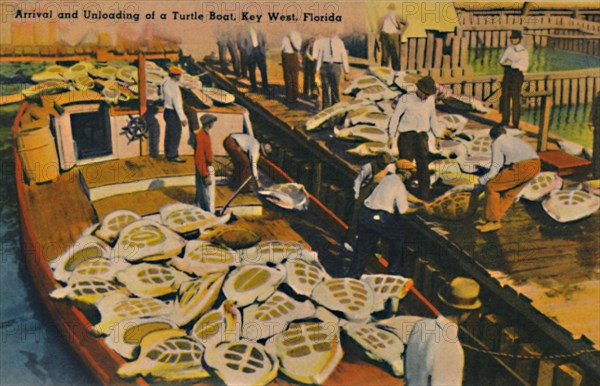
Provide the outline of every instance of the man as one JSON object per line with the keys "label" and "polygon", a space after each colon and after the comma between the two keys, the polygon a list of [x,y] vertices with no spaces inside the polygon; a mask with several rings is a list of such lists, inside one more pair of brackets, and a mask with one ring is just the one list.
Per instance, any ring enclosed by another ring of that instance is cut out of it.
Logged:
{"label": "man", "polygon": [[394,3],[387,6],[389,13],[382,18],[379,24],[378,33],[380,40],[382,52],[381,63],[382,66],[388,66],[389,59],[391,58],[392,66],[393,70],[398,71],[400,70],[400,59],[401,37],[408,25],[406,21],[396,14],[396,8]]}
{"label": "man", "polygon": [[155,115],[158,113],[158,107],[154,101],[147,101],[147,105],[146,111],[143,116],[146,126],[148,132],[149,150],[149,155],[154,158],[158,157],[159,151],[160,124]]}
{"label": "man", "polygon": [[416,93],[409,93],[401,96],[390,119],[388,127],[388,147],[392,149],[393,139],[398,135],[397,142],[400,159],[416,160],[417,176],[421,198],[428,201],[430,194],[430,179],[428,167],[429,148],[428,143],[428,133],[429,129],[437,139],[438,135],[438,123],[435,108],[434,96],[436,92],[435,82],[431,77],[427,76],[419,79]]}
{"label": "man", "polygon": [[217,118],[215,115],[208,113],[201,116],[200,120],[202,127],[196,133],[195,163],[196,189],[196,195],[195,204],[202,209],[210,212],[214,212],[214,185],[214,170],[212,166],[213,160],[213,153],[209,134]]}
{"label": "man", "polygon": [[504,68],[504,76],[501,84],[502,92],[500,103],[500,107],[502,115],[501,125],[508,126],[512,108],[512,127],[519,128],[521,101],[521,90],[524,79],[524,73],[528,70],[529,64],[529,57],[527,49],[521,45],[522,36],[521,32],[516,30],[511,32],[510,39],[511,43],[505,50],[500,59],[500,63]]}
{"label": "man", "polygon": [[252,26],[246,31],[243,37],[244,46],[251,85],[251,91],[256,92],[258,89],[256,79],[256,67],[258,66],[260,72],[262,84],[262,90],[265,95],[268,95],[269,91],[266,62],[266,42],[263,33]]}
{"label": "man", "polygon": [[489,135],[493,141],[491,146],[492,158],[491,167],[487,174],[479,177],[479,185],[486,185],[485,219],[479,221],[476,227],[480,232],[486,232],[495,231],[501,228],[501,219],[525,184],[539,173],[542,168],[537,154],[529,144],[519,138],[506,134],[506,129],[499,125],[490,129]]}
{"label": "man", "polygon": [[164,149],[166,159],[171,162],[183,163],[185,161],[179,158],[178,151],[182,131],[182,127],[187,126],[187,120],[185,116],[179,82],[184,70],[176,66],[169,67],[169,78],[163,83],[162,88],[164,103],[164,108],[163,115],[166,126],[165,130]]}
{"label": "man", "polygon": [[[248,177],[253,176],[256,184],[260,187],[257,164],[261,152],[264,154],[270,151],[270,145],[262,146],[256,138],[248,134],[242,133],[232,133],[224,140],[223,145],[231,159],[234,167],[231,183],[231,189],[236,190],[246,181]],[[252,186],[248,183],[241,192],[252,192]]]}
{"label": "man", "polygon": [[330,37],[321,40],[317,48],[319,54],[318,58],[316,71],[320,73],[322,88],[322,108],[324,109],[340,101],[339,90],[339,84],[342,68],[345,74],[344,79],[348,81],[349,68],[348,55],[344,44],[337,34],[337,32],[333,32]]}
{"label": "man", "polygon": [[217,30],[217,40],[219,59],[221,70],[223,73],[227,72],[228,62],[226,56],[228,51],[229,53],[230,59],[233,66],[233,72],[236,76],[240,75],[240,69],[239,58],[236,46],[231,28],[227,27],[228,28],[222,27]]}
{"label": "man", "polygon": [[318,89],[316,83],[316,65],[318,57],[318,52],[315,48],[316,44],[322,37],[320,33],[317,34],[304,42],[302,47],[303,57],[303,70],[304,74],[303,85],[303,93],[305,97],[316,98],[318,94]]}
{"label": "man", "polygon": [[285,101],[288,103],[293,103],[297,101],[299,87],[298,80],[302,41],[301,35],[298,31],[294,30],[285,35],[282,41],[282,61],[285,89]]}
{"label": "man", "polygon": [[[404,227],[402,223],[401,215],[413,212],[417,210],[409,207],[409,194],[406,189],[403,181],[409,178],[414,167],[410,161],[400,159],[396,164],[395,173],[385,175],[372,192],[365,200],[359,214],[358,225],[358,233],[354,247],[355,253],[348,272],[348,277],[359,278],[364,271],[367,258],[372,254],[378,241],[382,237],[390,242],[390,252],[388,270],[388,274],[399,274],[401,265],[404,242]],[[421,202],[412,196],[410,201]]]}
{"label": "man", "polygon": [[594,179],[600,179],[600,92],[598,92],[594,98],[592,102],[591,112],[590,113],[589,128],[593,133],[592,171]]}

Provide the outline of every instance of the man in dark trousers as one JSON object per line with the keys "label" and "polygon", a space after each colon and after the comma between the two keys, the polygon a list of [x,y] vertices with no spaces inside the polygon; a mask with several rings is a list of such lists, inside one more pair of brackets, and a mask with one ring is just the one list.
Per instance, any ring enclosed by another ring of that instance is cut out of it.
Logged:
{"label": "man in dark trousers", "polygon": [[316,67],[318,56],[318,52],[315,48],[317,40],[322,39],[321,33],[316,33],[318,34],[305,41],[302,48],[303,56],[303,66],[304,78],[303,93],[306,98],[316,98],[318,95],[318,90],[316,82]]}
{"label": "man in dark trousers", "polygon": [[300,54],[302,46],[302,39],[300,33],[294,30],[287,33],[282,40],[282,61],[285,90],[285,101],[288,103],[293,103],[297,101],[299,89],[298,77],[299,79]]}
{"label": "man in dark trousers", "polygon": [[400,59],[401,55],[400,51],[401,45],[401,36],[408,26],[407,22],[402,18],[396,14],[396,6],[392,3],[387,7],[388,13],[380,21],[378,29],[382,52],[381,63],[382,66],[388,66],[389,60],[391,57],[392,68],[396,71],[400,71]]}
{"label": "man in dark trousers", "polygon": [[[257,164],[261,153],[265,154],[271,150],[269,145],[262,146],[256,138],[248,134],[242,133],[234,133],[227,136],[223,143],[224,148],[230,157],[233,164],[233,173],[230,186],[233,190],[237,190],[247,179],[252,175],[258,187],[260,187]],[[252,185],[248,184],[243,188],[242,192],[252,192]]]}
{"label": "man in dark trousers", "polygon": [[400,97],[389,122],[388,129],[388,148],[392,148],[394,138],[397,136],[397,143],[400,158],[416,161],[417,177],[420,193],[420,199],[429,200],[430,190],[430,178],[428,166],[429,160],[428,131],[432,132],[434,136],[438,137],[438,122],[435,107],[435,95],[437,90],[434,81],[431,77],[427,76],[420,79],[417,83],[417,91],[408,93]]}
{"label": "man in dark trousers", "polygon": [[217,40],[219,59],[221,70],[223,73],[227,72],[228,62],[226,56],[228,51],[230,58],[231,62],[233,66],[233,75],[240,75],[240,70],[239,57],[234,38],[231,28],[222,28],[217,31]]}
{"label": "man in dark trousers", "polygon": [[[409,178],[414,170],[412,163],[406,160],[398,160],[396,164],[396,169],[394,173],[390,173],[384,176],[372,192],[365,200],[359,214],[358,232],[354,248],[355,252],[347,276],[358,279],[364,272],[364,268],[368,257],[373,254],[376,245],[380,238],[386,239],[390,244],[388,260],[388,274],[400,274],[404,242],[404,227],[401,216],[417,210],[409,206],[409,195],[403,182]],[[422,202],[411,196],[411,201]]]}
{"label": "man in dark trousers", "polygon": [[322,86],[322,108],[324,109],[340,101],[339,90],[339,83],[342,70],[345,72],[344,80],[348,80],[349,68],[348,55],[344,43],[338,36],[337,32],[333,32],[329,37],[319,40],[317,48],[319,54],[316,71],[320,74]]}
{"label": "man in dark trousers", "polygon": [[155,115],[158,113],[158,107],[154,101],[148,101],[146,111],[143,116],[146,126],[148,132],[149,150],[149,155],[152,157],[158,157],[159,149],[160,125]]}
{"label": "man in dark trousers", "polygon": [[505,50],[500,59],[500,63],[504,68],[504,76],[501,84],[502,92],[500,103],[500,107],[502,115],[501,125],[508,126],[512,110],[512,127],[518,128],[520,121],[521,99],[521,90],[524,79],[524,73],[528,70],[529,64],[529,57],[527,49],[521,44],[522,36],[521,32],[513,30],[509,38],[511,42]]}
{"label": "man in dark trousers", "polygon": [[187,126],[187,120],[183,108],[183,104],[179,81],[184,71],[180,68],[172,65],[169,69],[169,78],[162,84],[162,90],[164,105],[163,117],[166,124],[165,132],[164,149],[166,159],[171,162],[183,163],[185,161],[179,158],[178,150],[181,137],[182,127]]}
{"label": "man in dark trousers", "polygon": [[266,41],[263,33],[251,26],[244,32],[243,41],[243,45],[246,55],[247,63],[251,85],[251,91],[256,92],[258,89],[256,79],[256,67],[258,66],[260,72],[262,84],[262,92],[267,96],[269,92],[269,87],[267,74],[266,55]]}
{"label": "man in dark trousers", "polygon": [[214,198],[211,193],[211,186],[213,185],[214,171],[212,166],[213,160],[213,153],[209,134],[217,118],[214,114],[207,113],[201,116],[200,120],[202,127],[196,133],[195,161],[196,191],[195,205],[202,209],[210,212],[214,212]]}

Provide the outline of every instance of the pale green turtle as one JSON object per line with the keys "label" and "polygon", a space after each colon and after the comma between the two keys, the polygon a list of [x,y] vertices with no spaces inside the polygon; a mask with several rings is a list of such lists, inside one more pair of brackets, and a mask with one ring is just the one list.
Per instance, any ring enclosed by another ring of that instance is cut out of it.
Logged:
{"label": "pale green turtle", "polygon": [[117,273],[116,278],[122,284],[133,294],[139,297],[157,297],[176,292],[182,283],[191,279],[188,275],[173,268],[163,266],[155,264],[143,263],[133,265]]}
{"label": "pale green turtle", "polygon": [[215,345],[223,341],[238,341],[241,337],[242,316],[234,301],[230,300],[225,300],[218,309],[214,309],[202,315],[192,328],[190,332],[191,336],[202,343],[206,347]]}
{"label": "pale green turtle", "polygon": [[227,105],[235,102],[235,96],[231,94],[224,90],[218,88],[212,87],[202,87],[201,89],[202,93],[209,97],[215,103],[223,105]]}
{"label": "pale green turtle", "polygon": [[81,237],[76,241],[62,254],[50,262],[50,267],[53,271],[54,278],[59,281],[66,283],[69,279],[75,268],[81,263],[86,260],[97,258],[109,259],[111,255],[111,249],[105,242],[94,236],[87,235]]}
{"label": "pale green turtle", "polygon": [[358,100],[365,99],[373,101],[388,100],[394,99],[399,93],[391,90],[387,86],[383,85],[373,85],[363,89],[357,93],[356,98]]}
{"label": "pale green turtle", "polygon": [[575,221],[591,215],[599,209],[600,205],[600,197],[591,194],[582,190],[554,190],[542,203],[543,208],[550,217],[559,222],[563,223]]}
{"label": "pale green turtle", "polygon": [[152,332],[170,329],[176,329],[177,325],[172,321],[163,317],[150,317],[146,318],[133,318],[124,320],[118,323],[108,336],[103,339],[106,345],[123,357],[131,360],[135,359],[137,354],[136,350],[138,349],[143,338]]}
{"label": "pale green turtle", "polygon": [[107,80],[116,78],[117,70],[117,68],[113,66],[109,65],[100,67],[90,70],[89,73],[90,75],[96,78],[99,78]]}
{"label": "pale green turtle", "polygon": [[153,221],[143,219],[134,222],[126,226],[121,230],[119,238],[114,248],[114,256],[124,258],[130,262],[167,260],[179,254],[185,246],[185,240],[171,230],[164,226]]}
{"label": "pale green turtle", "polygon": [[114,293],[122,294],[124,292],[122,288],[110,282],[99,278],[90,277],[88,278],[74,278],[74,280],[70,280],[67,286],[56,289],[50,293],[50,297],[54,299],[62,299],[67,298],[75,302],[83,304],[92,305],[104,297]]}
{"label": "pale green turtle", "polygon": [[461,220],[473,216],[477,209],[480,194],[477,192],[455,192],[439,197],[434,201],[425,205],[424,209],[429,215],[448,220]]}
{"label": "pale green turtle", "polygon": [[385,84],[380,80],[376,77],[367,75],[366,76],[362,76],[351,80],[350,84],[343,90],[343,95],[354,95],[360,91],[368,87],[378,85],[385,86]]}
{"label": "pale green turtle", "polygon": [[112,244],[117,238],[121,230],[126,226],[142,218],[139,215],[129,210],[116,210],[106,215],[102,221],[100,227],[96,230],[95,235],[105,241]]}
{"label": "pale green turtle", "polygon": [[353,140],[360,140],[372,142],[377,142],[386,143],[388,137],[387,132],[383,129],[378,128],[370,125],[362,124],[354,126],[340,129],[334,128],[334,135],[338,138]]}
{"label": "pale green turtle", "polygon": [[184,282],[179,287],[172,314],[168,317],[180,326],[184,326],[204,313],[212,308],[220,292],[225,276],[225,272],[215,272],[205,274],[198,278]]}
{"label": "pale green turtle", "polygon": [[35,85],[23,90],[22,93],[26,98],[32,98],[41,96],[54,94],[69,90],[69,85],[65,81],[61,80],[52,80],[46,81]]}
{"label": "pale green turtle", "polygon": [[313,291],[311,297],[311,299],[332,311],[338,311],[344,314],[345,318],[351,321],[362,322],[368,320],[372,311],[374,300],[374,295],[373,291],[369,285],[356,279],[348,278],[335,278],[323,281],[316,286]]}
{"label": "pale green turtle", "polygon": [[388,86],[391,86],[394,82],[395,76],[395,72],[391,68],[385,67],[374,66],[368,68],[368,73],[372,75],[380,80]]}
{"label": "pale green turtle", "polygon": [[138,71],[137,67],[131,65],[127,65],[117,69],[116,74],[117,79],[125,84],[134,84],[138,82]]}
{"label": "pale green turtle", "polygon": [[352,126],[360,124],[366,124],[371,125],[380,129],[387,129],[389,122],[390,118],[387,114],[380,112],[367,112],[360,115],[353,116],[349,121],[350,125]]}
{"label": "pale green turtle", "polygon": [[239,307],[243,307],[257,301],[262,302],[268,298],[285,278],[285,271],[281,268],[273,268],[263,265],[243,265],[232,271],[228,276],[223,286],[223,292],[228,299],[234,300]]}
{"label": "pale green turtle", "polygon": [[325,271],[318,261],[308,262],[302,259],[289,259],[285,262],[285,266],[287,273],[285,281],[298,295],[310,296],[315,287],[321,282],[331,278]]}
{"label": "pale green turtle", "polygon": [[526,184],[519,194],[517,199],[525,199],[531,201],[542,201],[552,190],[560,190],[563,184],[563,180],[554,172],[540,172]]}

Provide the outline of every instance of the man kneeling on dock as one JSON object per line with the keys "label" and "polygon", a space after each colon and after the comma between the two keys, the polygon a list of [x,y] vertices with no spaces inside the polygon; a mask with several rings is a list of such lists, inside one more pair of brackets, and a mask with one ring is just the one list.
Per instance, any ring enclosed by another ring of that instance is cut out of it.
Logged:
{"label": "man kneeling on dock", "polygon": [[[230,157],[233,164],[233,172],[230,186],[235,191],[252,175],[258,187],[260,187],[257,164],[261,153],[264,155],[270,151],[270,145],[267,144],[263,145],[254,137],[248,134],[242,133],[233,133],[226,138],[223,143],[224,148]],[[243,193],[252,192],[252,188],[251,184],[247,184],[242,190]]]}
{"label": "man kneeling on dock", "polygon": [[481,232],[495,231],[501,228],[500,221],[503,215],[508,209],[520,191],[524,188],[525,184],[539,173],[541,169],[541,164],[538,156],[531,146],[524,141],[508,134],[503,126],[498,125],[490,129],[489,135],[493,141],[491,146],[492,156],[492,163],[488,173],[479,178],[479,184],[486,186],[486,196],[485,219],[479,220],[476,228]]}

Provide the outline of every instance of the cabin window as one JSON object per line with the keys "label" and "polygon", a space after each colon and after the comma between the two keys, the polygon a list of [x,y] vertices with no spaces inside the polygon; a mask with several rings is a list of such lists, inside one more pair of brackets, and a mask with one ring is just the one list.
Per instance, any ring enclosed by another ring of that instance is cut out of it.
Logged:
{"label": "cabin window", "polygon": [[74,113],[70,115],[73,143],[78,160],[104,156],[112,154],[112,146],[110,124],[108,112],[105,108],[101,108],[97,111],[91,112]]}

